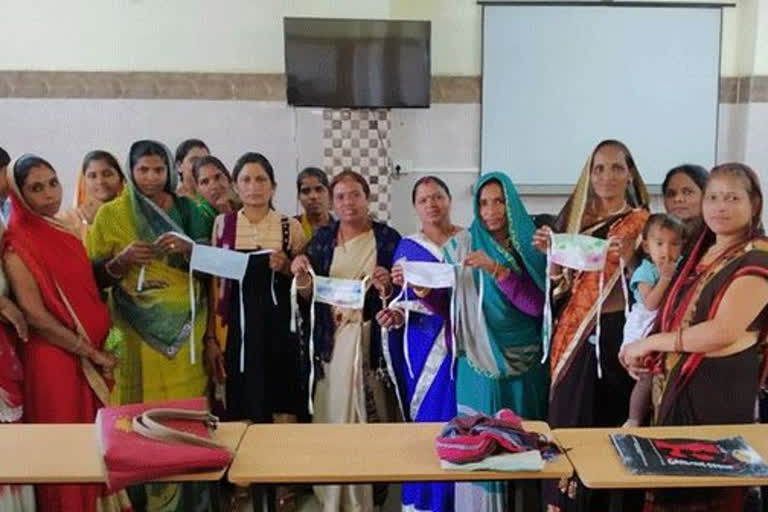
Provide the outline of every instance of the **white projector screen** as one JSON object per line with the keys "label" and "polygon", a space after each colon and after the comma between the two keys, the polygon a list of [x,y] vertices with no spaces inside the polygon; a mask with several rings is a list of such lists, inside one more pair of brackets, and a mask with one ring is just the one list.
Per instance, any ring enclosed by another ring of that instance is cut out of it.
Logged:
{"label": "white projector screen", "polygon": [[482,171],[505,170],[520,185],[554,185],[573,185],[591,149],[602,139],[615,138],[627,143],[647,184],[660,184],[667,170],[680,163],[695,163],[710,168],[716,160],[721,18],[721,8],[484,5],[483,16],[483,53],[481,163]]}

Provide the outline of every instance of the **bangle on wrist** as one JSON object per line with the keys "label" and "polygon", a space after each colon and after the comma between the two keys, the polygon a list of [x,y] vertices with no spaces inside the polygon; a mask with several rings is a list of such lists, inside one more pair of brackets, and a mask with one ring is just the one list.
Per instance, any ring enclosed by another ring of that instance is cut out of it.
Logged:
{"label": "bangle on wrist", "polygon": [[312,278],[311,274],[307,274],[308,276],[306,283],[302,284],[300,284],[298,278],[296,281],[296,289],[299,290],[303,290],[309,288],[312,282]]}
{"label": "bangle on wrist", "polygon": [[109,261],[104,265],[104,269],[109,276],[117,280],[121,280],[124,277],[121,272],[117,271],[117,273],[112,267],[113,265],[121,266],[118,260],[119,256],[116,257]]}
{"label": "bangle on wrist", "polygon": [[681,327],[676,331],[675,335],[674,346],[674,351],[680,353],[684,352],[683,341],[682,337],[683,331],[683,327]]}

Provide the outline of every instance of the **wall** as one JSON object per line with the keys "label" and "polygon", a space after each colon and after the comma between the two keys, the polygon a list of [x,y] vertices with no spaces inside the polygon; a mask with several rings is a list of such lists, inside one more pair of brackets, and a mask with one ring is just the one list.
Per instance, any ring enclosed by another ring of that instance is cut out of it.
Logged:
{"label": "wall", "polygon": [[[470,218],[469,190],[478,164],[479,132],[481,8],[472,0],[221,0],[215,9],[206,0],[90,0],[5,2],[4,16],[15,21],[0,31],[0,71],[0,144],[15,154],[33,149],[49,156],[61,171],[69,195],[81,155],[97,144],[123,155],[131,138],[156,134],[172,146],[187,136],[204,136],[229,165],[244,150],[261,150],[275,159],[283,173],[277,205],[286,210],[296,210],[291,178],[302,165],[322,163],[322,123],[317,110],[288,108],[284,103],[282,16],[358,17],[432,20],[433,106],[427,110],[393,110],[392,115],[392,161],[406,163],[410,174],[395,179],[393,224],[409,232],[414,226],[408,188],[421,171],[451,171],[457,221],[464,223]],[[719,160],[745,160],[762,171],[768,164],[768,54],[768,2],[764,0],[737,0],[737,8],[724,9],[721,94],[718,146]],[[533,212],[557,211],[564,200],[564,196],[523,196]],[[575,179],[582,162],[575,162],[573,171]]]}
{"label": "wall", "polygon": [[[432,71],[439,75],[479,76],[480,72],[481,36],[481,9],[474,0],[224,0],[214,8],[208,0],[106,0],[95,2],[88,0],[36,0],[17,2],[6,1],[3,10],[7,18],[20,22],[6,24],[0,35],[0,69],[14,70],[105,71],[187,71],[210,72],[277,73],[283,72],[282,16],[354,17],[408,19],[431,19],[433,26]],[[746,11],[760,0],[737,0],[737,9],[725,9],[722,62],[723,76],[739,76],[741,11]],[[768,47],[759,58],[758,73],[768,73]]]}

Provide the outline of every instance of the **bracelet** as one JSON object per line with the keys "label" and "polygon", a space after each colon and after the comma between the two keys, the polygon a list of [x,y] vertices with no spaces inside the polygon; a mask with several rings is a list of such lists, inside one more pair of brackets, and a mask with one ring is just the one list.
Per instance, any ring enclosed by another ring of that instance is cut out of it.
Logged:
{"label": "bracelet", "polygon": [[674,344],[674,351],[680,353],[684,352],[683,342],[682,335],[683,331],[683,327],[680,327],[676,332],[676,334]]}
{"label": "bracelet", "polygon": [[104,264],[104,266],[105,272],[111,277],[116,280],[122,280],[124,276],[114,272],[110,267],[110,265],[116,262],[117,258],[118,257],[116,257]]}
{"label": "bracelet", "polygon": [[498,279],[497,274],[500,265],[498,261],[494,261],[494,267],[492,272],[491,273],[491,274],[494,279]]}
{"label": "bracelet", "polygon": [[79,334],[77,337],[77,342],[72,350],[76,355],[90,359],[91,358],[91,354],[89,350],[90,346],[84,342],[83,338]]}
{"label": "bracelet", "polygon": [[312,278],[311,274],[309,274],[309,278],[305,284],[299,284],[298,280],[297,278],[296,285],[296,289],[299,290],[303,290],[309,288],[312,283]]}

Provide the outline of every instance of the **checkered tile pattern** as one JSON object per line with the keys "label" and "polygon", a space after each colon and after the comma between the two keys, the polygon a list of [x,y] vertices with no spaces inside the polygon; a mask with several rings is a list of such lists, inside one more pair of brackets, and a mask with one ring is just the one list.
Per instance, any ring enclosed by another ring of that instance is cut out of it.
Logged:
{"label": "checkered tile pattern", "polygon": [[334,176],[344,170],[356,171],[366,178],[371,188],[370,211],[377,220],[387,223],[390,219],[391,163],[389,155],[390,145],[390,122],[387,110],[339,109],[325,109],[323,113],[324,125],[323,141],[324,149],[324,169],[330,176]]}

